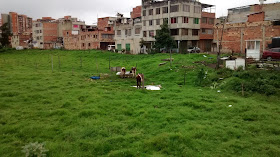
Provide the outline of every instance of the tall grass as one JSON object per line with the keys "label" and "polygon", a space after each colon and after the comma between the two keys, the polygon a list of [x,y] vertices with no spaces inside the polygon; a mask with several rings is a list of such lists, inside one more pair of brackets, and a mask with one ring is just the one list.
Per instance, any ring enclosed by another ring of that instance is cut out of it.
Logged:
{"label": "tall grass", "polygon": [[[97,51],[57,51],[26,50],[24,51],[11,51],[0,54],[0,156],[23,156],[22,147],[33,142],[45,143],[48,156],[241,156],[276,156],[280,155],[279,100],[276,96],[267,97],[259,94],[255,94],[249,97],[243,97],[239,94],[223,91],[219,94],[216,90],[205,87],[195,87],[198,72],[202,67],[210,73],[215,71],[192,62],[204,60],[208,62],[213,62],[201,54],[182,55],[177,53],[173,55],[175,60],[172,67],[167,64],[163,66],[158,66],[162,59],[169,58],[169,54],[140,55],[136,56]],[[160,84],[163,88],[159,91],[148,91],[130,87],[137,84],[134,79],[121,79],[109,71],[109,57],[111,61],[111,66],[132,67],[137,65],[138,71],[145,74],[145,84]],[[95,81],[88,79],[91,76],[106,73],[110,76]],[[183,69],[182,66],[194,66],[194,68]],[[185,70],[186,72],[186,85],[183,85]],[[53,73],[51,58],[53,55]],[[83,66],[79,65],[81,57]],[[59,65],[58,55],[60,59],[60,70]]]}

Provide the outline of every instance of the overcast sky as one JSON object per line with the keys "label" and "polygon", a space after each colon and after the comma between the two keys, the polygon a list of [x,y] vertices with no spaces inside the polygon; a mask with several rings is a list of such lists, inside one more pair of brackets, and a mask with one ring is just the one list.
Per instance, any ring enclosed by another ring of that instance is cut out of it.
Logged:
{"label": "overcast sky", "polygon": [[[88,24],[96,23],[98,17],[115,16],[117,12],[123,13],[128,17],[130,16],[130,12],[132,8],[138,5],[141,5],[141,0],[0,0],[0,13],[7,13],[11,11],[17,12],[20,14],[24,14],[35,19],[49,16],[54,18],[58,18],[62,17],[66,15],[70,15],[84,21]],[[227,9],[245,5],[258,4],[260,0],[200,0],[200,2],[210,4],[216,5],[216,17],[227,15]],[[280,2],[280,0],[267,0],[266,3],[271,3]]]}

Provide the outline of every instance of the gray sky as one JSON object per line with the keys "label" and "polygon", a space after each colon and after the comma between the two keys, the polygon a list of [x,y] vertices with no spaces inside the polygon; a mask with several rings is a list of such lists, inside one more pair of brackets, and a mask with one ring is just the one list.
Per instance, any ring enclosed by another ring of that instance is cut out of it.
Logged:
{"label": "gray sky", "polygon": [[[130,16],[130,12],[132,8],[138,5],[141,5],[141,0],[0,0],[0,13],[7,13],[11,11],[17,12],[20,14],[24,14],[35,19],[50,16],[54,18],[58,18],[62,17],[66,15],[70,15],[84,21],[88,24],[96,23],[98,17],[115,16],[117,12],[123,13],[128,17]],[[200,0],[200,2],[210,4],[216,5],[216,17],[227,15],[227,9],[245,5],[258,4],[260,0]],[[280,2],[280,0],[267,0],[266,3],[271,3]]]}

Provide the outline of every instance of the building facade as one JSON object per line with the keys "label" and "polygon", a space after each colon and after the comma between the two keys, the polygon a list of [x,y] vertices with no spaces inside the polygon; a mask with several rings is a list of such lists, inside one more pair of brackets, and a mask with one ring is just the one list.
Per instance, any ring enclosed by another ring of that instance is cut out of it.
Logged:
{"label": "building facade", "polygon": [[165,22],[167,22],[171,31],[171,34],[174,38],[177,44],[177,47],[180,52],[186,51],[188,47],[193,46],[198,46],[199,37],[200,33],[200,23],[202,7],[201,3],[196,1],[186,0],[172,0],[174,1],[162,0],[164,1],[143,2],[142,6],[143,38],[148,44],[148,48],[152,47],[152,45],[155,40],[154,36],[156,35],[156,30],[159,30],[161,25]]}
{"label": "building facade", "polygon": [[136,6],[138,7],[133,8],[133,10],[131,13],[131,18],[124,18],[122,14],[119,14],[115,26],[115,43],[117,51],[121,53],[138,54],[142,53],[146,53],[145,50],[144,45],[141,45],[141,41],[143,40],[142,29],[141,10],[141,6]]}
{"label": "building facade", "polygon": [[33,42],[34,48],[45,49],[59,48],[62,46],[62,42],[59,40],[58,35],[59,35],[58,30],[58,21],[50,17],[44,17],[41,19],[36,20],[38,21],[33,22]]}
{"label": "building facade", "polygon": [[97,26],[83,25],[75,26],[76,29],[72,31],[70,30],[64,30],[63,36],[64,46],[65,49],[74,50],[98,49],[107,50],[109,44],[110,45],[115,45],[114,36],[114,24],[117,18],[113,17],[103,17],[105,18],[100,18],[99,17]]}
{"label": "building facade", "polygon": [[[280,36],[280,16],[276,17],[275,15],[279,14],[280,10],[276,6],[280,6],[280,3],[275,3],[271,4],[265,4],[253,5],[229,9],[229,13],[227,18],[224,23],[220,22],[215,26],[214,35],[214,41],[215,45],[213,47],[215,53],[219,50],[219,45],[221,45],[221,52],[230,53],[234,52],[235,53],[245,53],[245,49],[253,49],[258,50],[261,54],[264,50],[268,48],[268,45],[272,42],[272,38]],[[246,15],[246,17],[242,16],[238,17],[237,14],[243,15],[243,12],[249,13],[248,12],[249,9],[251,14]]]}
{"label": "building facade", "polygon": [[32,38],[32,18],[29,17],[25,15],[19,14],[15,12],[11,12],[8,14],[1,14],[1,23],[3,24],[7,23],[11,33],[12,33],[11,40],[11,46],[14,48],[21,46],[25,48],[29,48]]}

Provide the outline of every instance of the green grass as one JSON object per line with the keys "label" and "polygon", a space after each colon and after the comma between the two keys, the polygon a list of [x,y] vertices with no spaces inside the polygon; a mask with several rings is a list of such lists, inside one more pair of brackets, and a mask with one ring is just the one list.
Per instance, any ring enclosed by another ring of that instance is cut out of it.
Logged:
{"label": "green grass", "polygon": [[[200,54],[183,55],[179,54],[173,54],[174,60],[171,71],[169,65],[158,66],[161,59],[168,58],[169,54],[143,55],[125,55],[96,51],[55,51],[27,50],[23,51],[11,51],[0,54],[0,156],[23,156],[22,147],[32,142],[46,142],[47,156],[198,156],[280,156],[280,117],[279,96],[267,96],[256,94],[244,98],[240,94],[224,91],[220,93],[207,87],[198,87],[194,86],[198,71],[203,66],[192,62],[203,60],[214,62]],[[149,91],[132,88],[137,82],[133,79],[123,79],[119,78],[109,71],[109,57],[111,61],[111,66],[123,66],[130,68],[137,65],[138,71],[145,74],[145,84],[159,84],[163,87],[161,91]],[[108,73],[109,77],[94,81],[89,80],[89,76],[98,75]],[[183,85],[185,71],[182,66],[195,66],[195,69],[187,69],[186,85]],[[52,73],[51,59],[53,54],[54,68]],[[61,66],[59,70],[58,56],[60,56]],[[83,61],[83,67],[80,67],[80,56]],[[215,70],[204,67],[210,73]]]}

